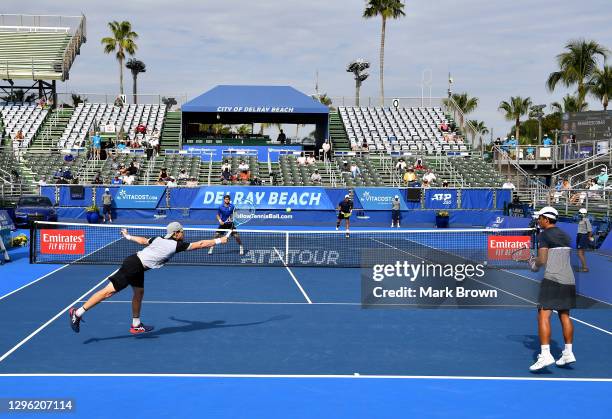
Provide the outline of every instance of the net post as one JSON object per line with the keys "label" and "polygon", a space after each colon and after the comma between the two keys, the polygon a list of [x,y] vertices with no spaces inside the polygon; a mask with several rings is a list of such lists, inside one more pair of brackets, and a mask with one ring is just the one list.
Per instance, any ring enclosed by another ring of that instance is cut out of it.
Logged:
{"label": "net post", "polygon": [[289,261],[288,254],[289,256],[289,234],[288,230],[285,234],[285,265],[288,265]]}
{"label": "net post", "polygon": [[35,248],[34,244],[37,238],[36,237],[36,221],[34,221],[30,226],[30,233],[29,254],[29,263],[31,264],[35,263]]}

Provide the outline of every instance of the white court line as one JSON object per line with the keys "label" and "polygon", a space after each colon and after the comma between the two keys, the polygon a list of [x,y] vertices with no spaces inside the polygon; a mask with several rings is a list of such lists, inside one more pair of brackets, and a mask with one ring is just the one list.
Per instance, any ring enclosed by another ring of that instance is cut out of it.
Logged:
{"label": "white court line", "polygon": [[39,374],[27,373],[8,373],[6,374],[0,374],[0,378],[9,377],[131,377],[158,378],[247,378],[270,379],[282,378],[299,379],[377,379],[410,380],[451,380],[458,381],[462,380],[479,381],[543,381],[572,382],[602,382],[607,383],[612,382],[612,378],[572,378],[550,377],[523,377],[501,376],[438,376],[384,375],[362,375],[358,373],[350,374],[311,375],[289,374],[182,374],[144,373],[76,373],[72,374],[62,373],[43,373]]}
{"label": "white court line", "polygon": [[[612,336],[612,332],[572,316],[569,317],[575,321],[584,325]],[[522,297],[516,295],[510,292],[486,283],[473,279],[477,282],[479,282],[482,284],[501,291],[507,294],[532,303],[538,304]],[[371,239],[403,253],[415,256],[415,255],[391,245],[375,239]],[[535,279],[513,272],[503,269],[500,270],[523,278],[528,279],[532,281],[537,282]],[[426,258],[416,256],[420,259],[424,259]],[[558,311],[552,310],[556,313]],[[426,245],[424,246],[431,247]]]}
{"label": "white court line", "polygon": [[8,351],[0,357],[0,362],[1,362],[41,331],[58,318],[71,308],[72,306],[80,301],[89,294],[101,285],[112,275],[118,271],[118,268],[110,274],[97,284],[85,293],[72,302],[72,303],[63,309],[53,317],[46,322],[29,335]]}
{"label": "white court line", "polygon": [[36,279],[31,282],[24,285],[2,296],[0,296],[0,300],[1,300],[37,282],[69,266],[70,265],[64,265],[60,267]]}
{"label": "white court line", "polygon": [[295,283],[308,303],[311,304],[313,303],[297,279],[289,267],[288,267],[279,251],[278,251],[276,247],[272,247],[277,254],[280,259],[283,260],[283,264],[289,273]]}

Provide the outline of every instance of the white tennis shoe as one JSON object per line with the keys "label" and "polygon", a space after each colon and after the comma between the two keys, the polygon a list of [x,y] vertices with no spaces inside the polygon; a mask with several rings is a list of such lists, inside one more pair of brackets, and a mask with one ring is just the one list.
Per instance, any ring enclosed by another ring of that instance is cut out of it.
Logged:
{"label": "white tennis shoe", "polygon": [[576,362],[576,359],[573,353],[574,352],[566,352],[565,349],[562,353],[561,357],[556,361],[556,365],[558,366],[562,366]]}
{"label": "white tennis shoe", "polygon": [[244,249],[242,245],[240,245],[239,251],[239,255],[242,255],[240,256],[244,255]]}
{"label": "white tennis shoe", "polygon": [[530,371],[537,371],[541,369],[551,365],[555,363],[555,360],[553,356],[549,353],[545,355],[543,354],[539,354],[537,360],[534,364],[529,367]]}

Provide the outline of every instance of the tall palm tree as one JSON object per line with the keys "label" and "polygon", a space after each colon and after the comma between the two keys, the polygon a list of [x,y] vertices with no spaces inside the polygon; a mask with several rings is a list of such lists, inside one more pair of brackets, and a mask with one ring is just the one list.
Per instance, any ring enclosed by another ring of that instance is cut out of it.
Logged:
{"label": "tall palm tree", "polygon": [[73,107],[76,108],[80,103],[84,102],[83,98],[80,95],[73,93],[71,94],[71,98],[73,105]]}
{"label": "tall palm tree", "polygon": [[612,66],[604,65],[603,69],[596,69],[587,84],[587,89],[589,93],[601,101],[603,106],[604,111],[606,111],[608,107],[610,97],[612,97]]}
{"label": "tall palm tree", "polygon": [[[482,137],[487,134],[489,133],[489,129],[485,125],[484,121],[472,120],[468,122],[474,127],[475,131],[474,135],[479,134],[480,136],[480,147],[482,148],[483,144]],[[472,143],[475,140],[473,139]]]}
{"label": "tall palm tree", "polygon": [[462,132],[464,128],[464,116],[472,112],[477,108],[479,99],[475,97],[469,97],[466,92],[458,94],[453,94],[452,99],[461,112],[459,115],[459,121]]}
{"label": "tall palm tree", "polygon": [[30,103],[36,101],[36,95],[32,93],[28,94],[22,89],[17,89],[15,90],[11,90],[10,94],[1,98],[1,100],[6,102],[23,103]]}
{"label": "tall palm tree", "polygon": [[366,8],[363,13],[363,17],[367,19],[372,17],[381,16],[382,21],[381,30],[380,53],[380,61],[379,65],[380,77],[380,90],[381,106],[384,106],[384,47],[385,41],[386,23],[388,19],[398,19],[406,15],[403,10],[404,4],[399,0],[367,0]]}
{"label": "tall palm tree", "polygon": [[145,63],[139,60],[132,58],[126,64],[126,68],[130,69],[133,77],[133,90],[134,104],[138,103],[137,102],[137,78],[139,73],[146,72],[146,67]]}
{"label": "tall palm tree", "polygon": [[547,87],[552,93],[559,82],[568,87],[577,85],[577,97],[580,105],[585,102],[587,92],[587,88],[586,84],[588,80],[594,73],[597,67],[597,61],[598,57],[605,59],[609,52],[605,47],[592,40],[587,41],[583,39],[569,41],[565,48],[566,51],[557,56],[559,71],[553,72],[549,74],[546,84]]}
{"label": "tall palm tree", "polygon": [[578,97],[568,94],[562,99],[562,103],[556,102],[551,103],[551,107],[554,113],[582,112],[588,110],[588,102],[579,103]]}
{"label": "tall palm tree", "polygon": [[515,121],[515,137],[518,142],[519,138],[520,120],[523,115],[527,115],[530,107],[532,103],[530,97],[524,98],[519,96],[515,97],[510,97],[510,101],[502,101],[500,104],[498,109],[505,112],[505,119],[511,121]]}
{"label": "tall palm tree", "polygon": [[112,33],[112,37],[105,37],[100,41],[104,47],[104,53],[109,54],[116,51],[116,58],[119,62],[120,76],[120,94],[123,95],[123,61],[125,60],[126,54],[134,55],[137,49],[135,41],[138,37],[138,34],[132,31],[131,23],[127,21],[117,22],[119,21],[108,22],[108,27]]}

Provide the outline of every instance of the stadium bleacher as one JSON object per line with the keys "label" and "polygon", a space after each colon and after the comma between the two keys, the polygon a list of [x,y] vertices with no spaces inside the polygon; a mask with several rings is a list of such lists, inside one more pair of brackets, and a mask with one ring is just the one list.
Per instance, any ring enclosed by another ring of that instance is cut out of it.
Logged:
{"label": "stadium bleacher", "polygon": [[340,107],[339,112],[352,148],[366,148],[371,152],[419,152],[431,154],[449,151],[463,152],[468,150],[461,137],[446,138],[439,128],[442,122],[449,122],[440,107],[400,108],[386,108]]}
{"label": "stadium bleacher", "polygon": [[128,138],[132,139],[136,136],[135,129],[141,122],[149,129],[161,132],[166,111],[166,105],[151,105],[147,104],[116,106],[112,104],[96,103],[80,103],[75,110],[58,144],[60,148],[84,147],[89,132],[96,124],[104,132],[107,126],[111,126],[113,132],[122,128]]}
{"label": "stadium bleacher", "polygon": [[[30,144],[38,132],[49,111],[33,104],[11,104],[0,105],[0,115],[4,129],[5,136],[13,140],[12,145],[14,150],[23,149],[27,149]],[[19,131],[23,134],[23,141],[14,141]]]}

